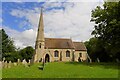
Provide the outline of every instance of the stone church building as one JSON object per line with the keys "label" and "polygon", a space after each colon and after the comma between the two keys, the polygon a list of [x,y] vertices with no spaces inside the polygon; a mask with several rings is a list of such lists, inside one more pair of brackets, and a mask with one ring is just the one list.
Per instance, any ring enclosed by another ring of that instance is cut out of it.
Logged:
{"label": "stone church building", "polygon": [[44,35],[44,26],[43,17],[42,8],[41,11],[39,23],[37,35],[35,46],[35,53],[33,57],[34,62],[39,62],[44,60],[46,62],[62,61],[83,61],[87,60],[87,50],[83,42],[75,42],[70,39],[62,38],[45,38]]}

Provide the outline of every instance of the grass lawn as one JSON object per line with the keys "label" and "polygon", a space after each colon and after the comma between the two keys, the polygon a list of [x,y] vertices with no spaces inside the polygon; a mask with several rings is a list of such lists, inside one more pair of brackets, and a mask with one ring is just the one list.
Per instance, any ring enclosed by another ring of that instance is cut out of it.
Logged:
{"label": "grass lawn", "polygon": [[6,68],[2,70],[2,77],[5,78],[118,78],[118,68],[117,64],[107,63],[86,63],[70,62],[52,62],[50,63],[46,63],[45,66],[44,70],[42,70],[38,69],[38,66],[42,64],[41,63],[32,65],[33,66],[27,67],[29,68],[22,66],[24,65],[15,66],[11,68]]}

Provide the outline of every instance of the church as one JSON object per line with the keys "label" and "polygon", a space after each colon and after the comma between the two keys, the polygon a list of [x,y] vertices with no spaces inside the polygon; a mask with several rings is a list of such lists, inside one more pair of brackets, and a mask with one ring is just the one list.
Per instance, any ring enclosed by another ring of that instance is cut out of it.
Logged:
{"label": "church", "polygon": [[35,52],[33,58],[34,62],[38,62],[43,61],[48,62],[63,61],[65,62],[70,61],[82,61],[82,62],[87,60],[87,50],[83,42],[75,42],[70,39],[64,38],[45,38],[44,35],[44,28],[43,13],[41,8],[41,12],[39,22],[37,35],[35,45]]}

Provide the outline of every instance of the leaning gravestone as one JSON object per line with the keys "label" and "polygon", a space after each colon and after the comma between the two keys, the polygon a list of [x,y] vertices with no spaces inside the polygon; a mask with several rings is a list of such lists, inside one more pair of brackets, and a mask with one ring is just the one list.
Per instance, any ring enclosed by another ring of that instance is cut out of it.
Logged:
{"label": "leaning gravestone", "polygon": [[11,61],[9,61],[8,66],[8,68],[11,68],[11,63],[12,65]]}
{"label": "leaning gravestone", "polygon": [[100,61],[98,57],[97,60],[98,64]]}

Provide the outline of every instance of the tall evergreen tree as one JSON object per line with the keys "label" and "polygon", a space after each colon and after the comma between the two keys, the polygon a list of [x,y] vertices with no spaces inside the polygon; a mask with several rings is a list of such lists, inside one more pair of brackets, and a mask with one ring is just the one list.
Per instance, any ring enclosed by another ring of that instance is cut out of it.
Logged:
{"label": "tall evergreen tree", "polygon": [[1,36],[2,40],[1,38],[2,44],[1,43],[2,51],[2,57],[5,57],[8,53],[15,52],[15,47],[13,43],[13,39],[12,41],[11,39],[6,33],[3,28],[2,30],[1,28],[0,33],[1,35],[2,33],[2,38]]}

